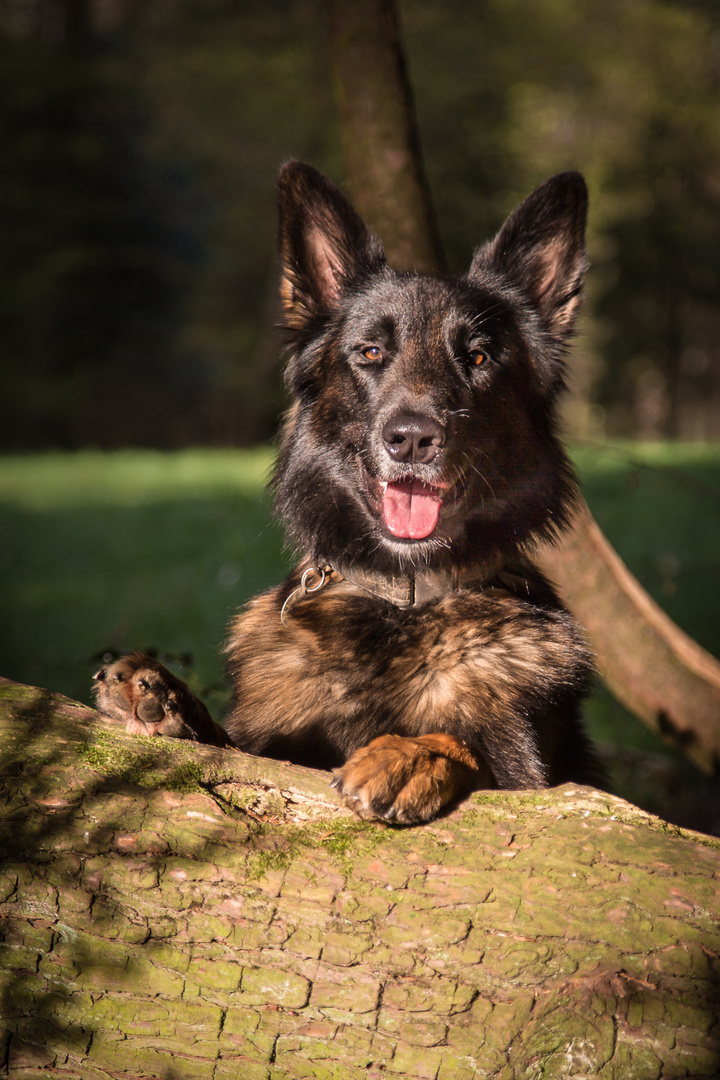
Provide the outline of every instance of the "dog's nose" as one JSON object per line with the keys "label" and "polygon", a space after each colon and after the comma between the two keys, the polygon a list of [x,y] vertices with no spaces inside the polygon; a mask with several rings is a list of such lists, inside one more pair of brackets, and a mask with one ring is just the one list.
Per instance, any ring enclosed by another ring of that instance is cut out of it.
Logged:
{"label": "dog's nose", "polygon": [[388,454],[395,460],[412,463],[427,464],[433,460],[445,442],[445,433],[442,425],[432,418],[427,416],[414,414],[400,414],[391,418],[383,427],[382,435]]}

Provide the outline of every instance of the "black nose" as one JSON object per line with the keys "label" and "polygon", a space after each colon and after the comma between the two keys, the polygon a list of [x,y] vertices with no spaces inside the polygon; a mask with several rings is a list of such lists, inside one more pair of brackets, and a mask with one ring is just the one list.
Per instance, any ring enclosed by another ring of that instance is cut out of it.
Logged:
{"label": "black nose", "polygon": [[445,441],[445,433],[443,427],[431,417],[413,414],[400,414],[391,418],[383,427],[382,436],[388,453],[394,460],[420,464],[428,464],[434,459]]}

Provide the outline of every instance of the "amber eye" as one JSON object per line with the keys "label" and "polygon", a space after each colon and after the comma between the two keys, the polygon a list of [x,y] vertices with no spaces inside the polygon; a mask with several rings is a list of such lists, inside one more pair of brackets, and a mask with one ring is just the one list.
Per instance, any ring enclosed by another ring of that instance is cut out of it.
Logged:
{"label": "amber eye", "polygon": [[362,354],[368,361],[379,362],[383,360],[383,354],[380,348],[376,346],[370,346],[362,350]]}
{"label": "amber eye", "polygon": [[470,361],[473,366],[480,366],[486,359],[486,354],[481,350],[473,349],[469,351],[469,357]]}

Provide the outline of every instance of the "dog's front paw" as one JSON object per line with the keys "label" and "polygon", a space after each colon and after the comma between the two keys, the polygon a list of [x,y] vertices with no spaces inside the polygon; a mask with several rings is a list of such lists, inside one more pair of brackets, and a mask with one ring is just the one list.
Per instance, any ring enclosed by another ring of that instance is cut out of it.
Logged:
{"label": "dog's front paw", "polygon": [[127,732],[151,736],[162,735],[225,747],[232,747],[233,743],[222,728],[213,721],[204,704],[193,695],[185,683],[178,679],[161,664],[141,652],[134,652],[96,671],[94,678],[94,693],[98,710],[108,716],[123,721]]}
{"label": "dog's front paw", "polygon": [[336,770],[332,783],[348,807],[363,819],[381,819],[400,824],[411,824],[431,820],[443,808],[474,788],[491,783],[489,771],[462,742],[447,734],[432,734],[416,737],[384,735],[356,751],[342,767]]}

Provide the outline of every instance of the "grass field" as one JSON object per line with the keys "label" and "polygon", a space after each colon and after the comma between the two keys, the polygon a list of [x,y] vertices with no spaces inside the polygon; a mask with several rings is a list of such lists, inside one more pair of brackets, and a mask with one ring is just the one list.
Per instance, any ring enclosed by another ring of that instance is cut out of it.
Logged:
{"label": "grass field", "polygon": [[[262,489],[272,460],[269,449],[246,450],[194,450],[169,454],[141,451],[16,456],[0,458],[0,674],[88,701],[91,675],[103,653],[135,647],[156,649],[204,695],[215,715],[221,718],[227,693],[222,674],[221,646],[228,618],[249,596],[279,580],[290,560]],[[720,621],[717,616],[720,569],[720,446],[667,445],[645,446],[589,446],[573,452],[589,503],[609,538],[643,584],[677,622],[715,655],[720,655]],[[626,763],[616,774],[616,785],[628,798],[662,812],[657,793],[689,786],[689,801],[701,799],[693,774],[600,688],[588,706],[587,716],[593,735],[607,747],[608,756]],[[716,792],[701,790],[712,817]]]}

